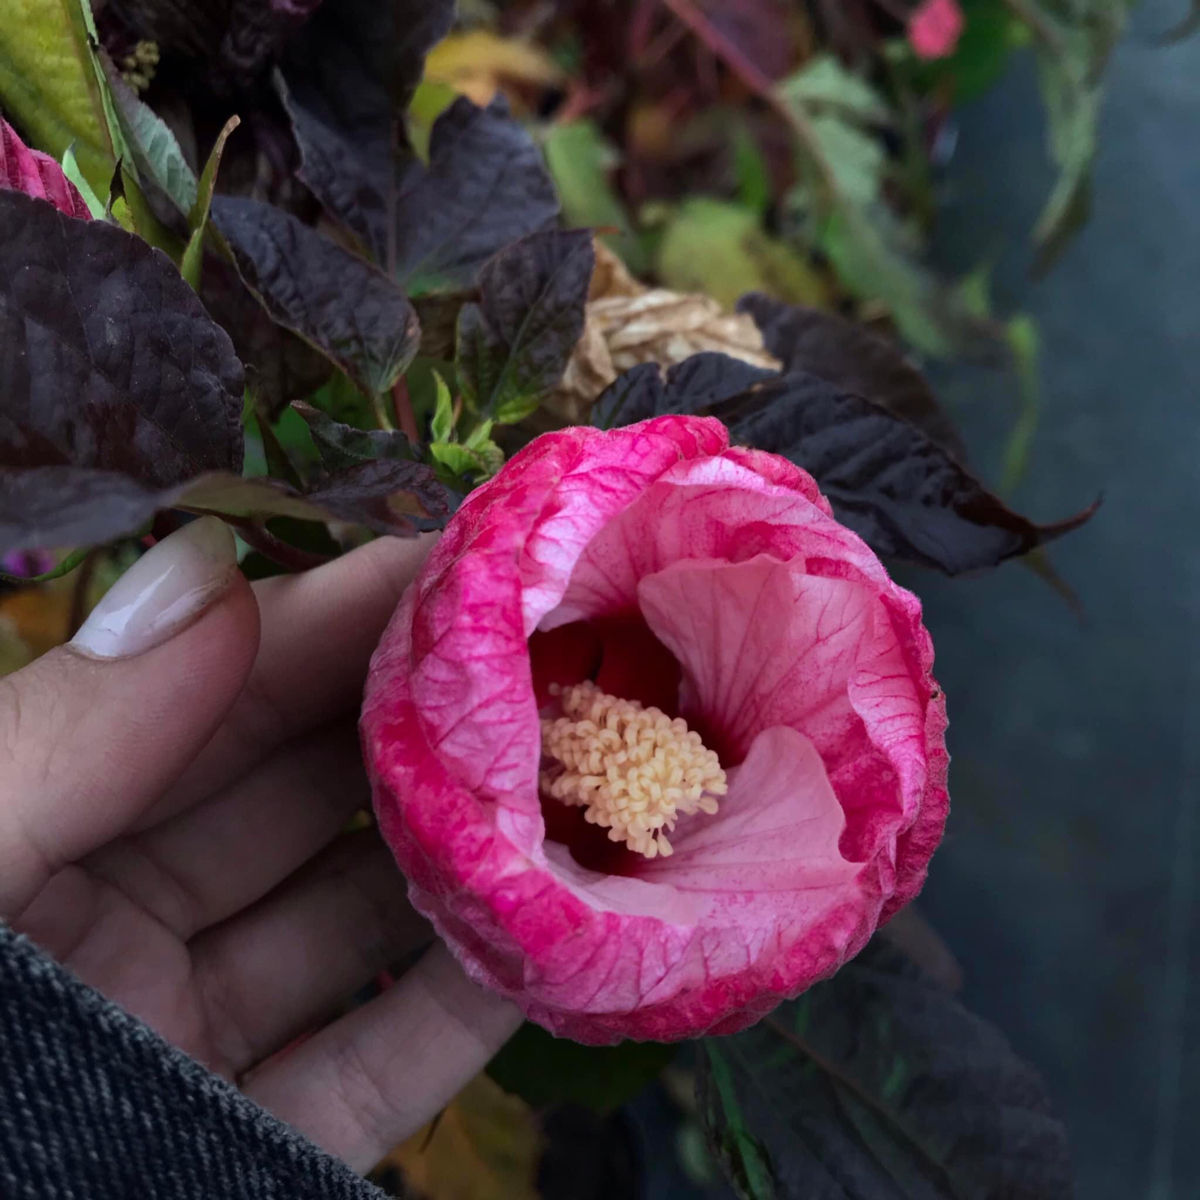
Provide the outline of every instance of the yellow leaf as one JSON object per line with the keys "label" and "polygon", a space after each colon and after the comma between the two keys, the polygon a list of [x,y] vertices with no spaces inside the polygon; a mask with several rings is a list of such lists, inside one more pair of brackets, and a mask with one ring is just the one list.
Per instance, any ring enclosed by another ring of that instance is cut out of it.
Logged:
{"label": "yellow leaf", "polygon": [[538,1200],[535,1181],[542,1148],[541,1136],[531,1109],[522,1100],[507,1093],[484,1074],[470,1082],[432,1125],[427,1125],[390,1153],[380,1166],[400,1169],[410,1190],[427,1200]]}
{"label": "yellow leaf", "polygon": [[89,58],[80,0],[2,0],[0,20],[0,109],[5,109],[31,144],[59,159],[73,142],[80,170],[98,195],[107,196],[113,169],[114,159],[102,109],[96,77]]}
{"label": "yellow leaf", "polygon": [[562,70],[544,50],[529,42],[500,36],[487,30],[477,29],[459,34],[452,34],[434,47],[426,59],[425,78],[429,81],[447,84],[479,105],[489,104],[502,83],[509,82],[548,88],[561,83],[564,77]]}

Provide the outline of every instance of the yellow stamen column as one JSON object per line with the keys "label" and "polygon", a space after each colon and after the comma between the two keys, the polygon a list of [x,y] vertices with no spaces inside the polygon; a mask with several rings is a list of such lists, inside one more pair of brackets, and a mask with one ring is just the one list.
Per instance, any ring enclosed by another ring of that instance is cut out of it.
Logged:
{"label": "yellow stamen column", "polygon": [[633,850],[649,858],[673,853],[666,834],[673,831],[679,814],[717,813],[718,798],[727,792],[727,779],[716,755],[681,718],[671,718],[657,708],[609,695],[589,681],[563,689],[552,685],[551,692],[559,697],[564,716],[541,720],[543,758],[555,760],[539,774],[542,791],[565,804],[584,807],[586,821],[608,828],[609,840],[625,842]]}

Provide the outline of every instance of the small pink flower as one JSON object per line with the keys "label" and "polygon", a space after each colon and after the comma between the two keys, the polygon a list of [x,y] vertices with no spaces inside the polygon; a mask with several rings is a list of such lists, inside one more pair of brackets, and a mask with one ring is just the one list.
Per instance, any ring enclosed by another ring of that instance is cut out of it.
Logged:
{"label": "small pink flower", "polygon": [[87,220],[91,215],[80,193],[66,177],[58,163],[48,155],[25,146],[10,125],[0,115],[0,187],[22,192],[33,197],[47,200],[66,215]]}
{"label": "small pink flower", "polygon": [[932,647],[915,597],[893,583],[866,544],[835,520],[811,477],[779,456],[729,446],[726,428],[710,418],[665,417],[609,432],[579,426],[540,437],[466,500],[397,610],[371,666],[361,729],[381,829],[410,882],[410,894],[475,979],[507,996],[552,1032],[596,1045],[631,1038],[666,1040],[739,1030],[839,967],[920,887],[947,813],[944,701],[931,676]]}
{"label": "small pink flower", "polygon": [[30,578],[47,573],[56,566],[56,558],[51,552],[43,550],[26,550],[22,551],[13,551],[0,557],[0,570],[10,575],[22,578]]}
{"label": "small pink flower", "polygon": [[956,0],[924,0],[909,17],[908,28],[909,41],[917,55],[924,59],[936,59],[946,57],[954,53],[964,27],[964,16]]}

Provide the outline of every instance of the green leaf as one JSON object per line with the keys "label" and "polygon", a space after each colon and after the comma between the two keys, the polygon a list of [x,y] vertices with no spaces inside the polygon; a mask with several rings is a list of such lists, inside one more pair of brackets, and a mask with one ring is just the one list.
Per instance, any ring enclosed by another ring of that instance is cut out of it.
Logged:
{"label": "green leaf", "polygon": [[1021,11],[1028,14],[1038,62],[1040,84],[1047,115],[1049,151],[1059,175],[1035,227],[1034,237],[1038,250],[1038,270],[1044,270],[1056,258],[1070,236],[1084,221],[1088,210],[1090,171],[1097,144],[1097,128],[1102,96],[1102,71],[1113,48],[1121,35],[1130,6],[1129,0],[1025,0]]}
{"label": "green leaf", "polygon": [[[698,1090],[701,1106],[701,1116],[705,1123],[715,1155],[726,1171],[739,1196],[747,1200],[775,1200],[779,1195],[770,1158],[762,1143],[750,1133],[740,1104],[733,1070],[718,1042],[708,1039],[703,1048],[707,1063],[707,1075],[699,1076]],[[712,1084],[707,1090],[699,1091],[706,1082]]]}
{"label": "green leaf", "polygon": [[62,155],[62,166],[64,174],[80,193],[93,219],[104,218],[106,208],[80,170],[74,150],[73,142]]}
{"label": "green leaf", "polygon": [[858,296],[885,303],[907,341],[926,353],[942,357],[951,356],[974,332],[975,324],[966,313],[956,310],[951,293],[920,264],[918,248],[890,210],[878,204],[867,210],[845,204],[834,210],[823,229],[820,243],[844,283]]}
{"label": "green leaf", "polygon": [[291,406],[306,422],[322,461],[327,469],[336,470],[363,462],[381,460],[415,461],[414,448],[405,435],[398,431],[374,429],[364,430],[335,420],[308,404],[297,402]]}
{"label": "green leaf", "polygon": [[1006,494],[1014,490],[1025,472],[1040,413],[1039,360],[1040,352],[1040,339],[1037,326],[1028,314],[1018,314],[1009,320],[1006,327],[1006,336],[1018,382],[1020,406],[1014,427],[1005,446],[1001,491]]}
{"label": "green leaf", "polygon": [[60,159],[74,143],[78,166],[96,194],[106,194],[116,161],[104,119],[98,82],[92,69],[81,0],[4,0],[3,17],[0,21],[0,106],[13,118],[33,145]]}
{"label": "green leaf", "polygon": [[969,1012],[892,947],[877,939],[855,960],[745,1033],[706,1041],[696,1082],[699,1107],[710,1141],[744,1198],[802,1197],[806,1200],[990,1200],[1067,1200],[1073,1189],[1065,1129],[1053,1113],[1044,1085],[1033,1068],[1018,1058],[998,1030]]}
{"label": "green leaf", "polygon": [[613,187],[611,175],[619,160],[619,154],[592,120],[585,118],[553,125],[547,134],[543,146],[547,165],[560,198],[565,221],[570,225],[595,228],[612,227],[622,232],[603,234],[603,240],[626,264],[634,274],[643,273],[649,265],[643,243],[632,230],[628,212]]}
{"label": "green leaf", "polygon": [[804,109],[823,108],[839,109],[860,122],[888,123],[890,116],[889,109],[880,94],[863,78],[847,69],[832,55],[819,55],[806,64],[804,68],[779,83],[775,89],[779,97],[786,105]]}
{"label": "green leaf", "polygon": [[580,230],[536,233],[519,240],[490,259],[479,273],[480,302],[465,305],[459,315],[456,366],[463,399],[471,410],[500,424],[514,423],[531,414],[560,379],[583,328],[585,303],[594,263],[591,233]]}
{"label": "green leaf", "polygon": [[564,1102],[577,1102],[603,1112],[611,1111],[638,1094],[674,1060],[678,1046],[649,1042],[625,1042],[613,1047],[592,1047],[555,1037],[534,1024],[525,1023],[488,1065],[487,1072],[504,1090],[520,1096],[536,1109]]}
{"label": "green leaf", "polygon": [[121,76],[105,50],[99,48],[97,55],[112,101],[113,111],[138,182],[144,193],[158,188],[182,215],[188,214],[197,201],[197,180],[170,128],[149,106],[141,101]]}
{"label": "green leaf", "polygon": [[819,304],[825,299],[825,285],[811,266],[785,244],[765,233],[755,213],[739,205],[703,197],[696,197],[685,201],[667,224],[658,249],[656,268],[665,285],[679,291],[707,293],[730,309],[741,295],[749,291],[766,291],[788,301]]}
{"label": "green leaf", "polygon": [[810,127],[822,154],[830,167],[831,176],[841,202],[861,206],[870,206],[878,200],[882,188],[887,159],[882,142],[874,133],[865,131],[835,114],[819,114],[811,118]]}
{"label": "green leaf", "polygon": [[236,115],[229,118],[219,134],[203,170],[198,186],[195,200],[188,214],[188,225],[192,231],[181,261],[181,273],[193,288],[199,290],[205,234],[217,175],[227,139],[241,122]]}
{"label": "green leaf", "polygon": [[441,375],[434,371],[433,375],[436,391],[435,409],[431,422],[431,434],[434,442],[448,442],[452,436],[454,429],[454,417],[451,393]]}
{"label": "green leaf", "polygon": [[761,221],[772,203],[772,185],[765,156],[750,131],[745,121],[738,121],[734,126],[732,135],[733,169],[737,184],[737,198],[740,206],[756,214]]}

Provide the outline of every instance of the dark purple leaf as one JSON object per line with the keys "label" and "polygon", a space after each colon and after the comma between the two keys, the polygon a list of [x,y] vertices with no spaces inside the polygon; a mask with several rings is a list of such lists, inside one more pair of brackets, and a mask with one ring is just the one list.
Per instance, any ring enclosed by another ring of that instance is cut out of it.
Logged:
{"label": "dark purple leaf", "polygon": [[119,473],[150,488],[168,486],[207,470],[241,470],[243,372],[227,335],[213,321],[168,258],[138,238],[104,222],[83,222],[65,216],[47,202],[0,190],[0,468],[71,466]]}
{"label": "dark purple leaf", "polygon": [[178,52],[190,57],[207,58],[215,56],[228,22],[230,0],[109,0],[105,9],[130,31],[139,37],[154,42],[164,51]]}
{"label": "dark purple leaf", "polygon": [[1084,524],[1096,506],[1060,522],[1040,526],[1008,508],[926,432],[878,404],[845,391],[816,375],[795,372],[757,385],[739,395],[704,410],[726,422],[735,440],[786,455],[812,474],[844,523],[856,531],[881,555],[910,560],[954,574],[990,566],[1028,551]]}
{"label": "dark purple leaf", "polygon": [[1066,1133],[1035,1070],[1017,1057],[999,1030],[969,1012],[895,949],[877,938],[852,962],[743,1034],[706,1041],[698,1057],[697,1100],[709,1140],[742,1195],[758,1200],[803,1197],[807,1200],[1066,1200],[1074,1193]]}
{"label": "dark purple leaf", "polygon": [[0,466],[0,546],[5,552],[92,544],[134,533],[149,522],[160,506],[164,489],[150,486],[117,472],[61,465],[13,469]]}
{"label": "dark purple leaf", "polygon": [[602,428],[636,423],[668,412],[665,384],[661,368],[657,363],[647,362],[638,364],[624,372],[597,397],[591,409],[592,422]]}
{"label": "dark purple leaf", "polygon": [[276,76],[276,85],[291,120],[301,156],[300,176],[331,215],[357,234],[382,266],[388,262],[388,213],[395,200],[397,151],[408,151],[400,118],[421,76],[424,58],[430,47],[448,33],[453,15],[453,0],[343,0],[325,4],[290,46],[283,71]]}
{"label": "dark purple leaf", "polygon": [[738,302],[738,310],[750,314],[761,331],[768,350],[783,362],[785,372],[796,370],[818,375],[848,392],[865,397],[924,429],[933,439],[960,460],[965,460],[965,449],[951,419],[941,407],[923,374],[905,358],[898,346],[839,316],[800,305],[790,305],[761,293],[749,293]]}
{"label": "dark purple leaf", "polygon": [[694,413],[743,392],[755,384],[776,376],[776,372],[751,365],[727,355],[715,352],[701,352],[669,368],[665,381],[657,364],[640,364],[622,375],[601,394],[593,408],[593,419],[603,427],[628,424],[667,413]]}
{"label": "dark purple leaf", "polygon": [[788,0],[737,0],[736,4],[722,1],[704,4],[705,15],[725,43],[735,48],[739,55],[769,79],[779,79],[794,65],[795,40],[784,33],[793,17]]}
{"label": "dark purple leaf", "polygon": [[523,236],[553,224],[560,208],[540,151],[528,132],[508,114],[507,103],[499,96],[485,109],[460,96],[433,124],[428,168],[413,157],[402,174],[396,206],[396,272],[412,291],[442,290],[470,284],[480,266],[496,252]]}
{"label": "dark purple leaf", "polygon": [[7,550],[52,546],[73,546],[107,542],[140,531],[160,509],[181,508],[196,512],[260,520],[282,515],[311,521],[324,519],[326,512],[286,485],[267,478],[245,479],[230,471],[211,471],[166,487],[149,486],[118,472],[66,465],[0,470],[0,546]]}
{"label": "dark purple leaf", "polygon": [[392,459],[360,462],[332,473],[307,495],[307,499],[335,517],[364,526],[379,533],[410,536],[419,531],[441,527],[449,512],[448,494],[426,464]]}
{"label": "dark purple leaf", "polygon": [[531,413],[560,379],[583,328],[585,303],[595,260],[591,232],[582,230],[535,233],[509,246],[490,259],[479,274],[480,302],[465,304],[459,315],[457,365],[459,383],[465,399],[476,411],[501,423],[515,423]]}
{"label": "dark purple leaf", "polygon": [[315,445],[326,468],[333,471],[367,461],[383,460],[416,461],[414,447],[405,434],[399,431],[375,429],[365,430],[333,419],[323,412],[305,403],[295,403],[294,407],[307,423]]}
{"label": "dark purple leaf", "polygon": [[213,221],[232,249],[243,279],[275,321],[296,333],[338,365],[368,394],[384,393],[398,379],[417,351],[420,335],[414,311],[401,290],[377,268],[345,250],[280,209],[249,199],[224,196],[213,198]]}
{"label": "dark purple leaf", "polygon": [[276,323],[245,285],[234,267],[223,260],[210,255],[202,277],[201,296],[211,315],[229,334],[239,357],[246,367],[246,383],[271,418],[275,418],[292,401],[308,397],[329,379],[333,369],[328,359],[291,331]]}
{"label": "dark purple leaf", "polygon": [[164,53],[178,54],[203,65],[215,90],[226,92],[243,88],[255,80],[280,51],[286,39],[304,24],[322,0],[108,0],[107,11],[133,35],[156,43]]}
{"label": "dark purple leaf", "polygon": [[288,38],[309,19],[312,13],[322,4],[322,0],[232,0],[228,24],[223,35],[219,51],[219,59],[223,67],[237,83],[247,84],[254,80],[276,56]]}

